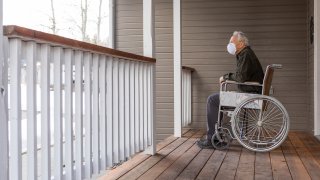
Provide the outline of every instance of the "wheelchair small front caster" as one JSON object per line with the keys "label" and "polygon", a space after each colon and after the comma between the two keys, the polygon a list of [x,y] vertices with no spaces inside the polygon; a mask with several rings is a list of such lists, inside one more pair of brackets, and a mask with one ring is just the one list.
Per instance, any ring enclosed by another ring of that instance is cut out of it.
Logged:
{"label": "wheelchair small front caster", "polygon": [[[230,144],[231,140],[231,138],[229,134],[223,131],[219,131],[217,132],[212,136],[211,141],[214,148],[220,150],[224,150],[228,148]],[[218,136],[219,134],[220,138]]]}

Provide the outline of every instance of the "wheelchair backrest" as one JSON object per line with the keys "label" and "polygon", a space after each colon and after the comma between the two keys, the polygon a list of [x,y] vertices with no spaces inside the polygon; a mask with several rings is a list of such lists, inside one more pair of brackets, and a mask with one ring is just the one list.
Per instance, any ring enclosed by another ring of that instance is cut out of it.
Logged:
{"label": "wheelchair backrest", "polygon": [[266,69],[263,81],[263,84],[262,95],[269,95],[273,77],[274,69],[281,69],[282,67],[282,65],[280,64],[270,64],[272,65],[268,65]]}

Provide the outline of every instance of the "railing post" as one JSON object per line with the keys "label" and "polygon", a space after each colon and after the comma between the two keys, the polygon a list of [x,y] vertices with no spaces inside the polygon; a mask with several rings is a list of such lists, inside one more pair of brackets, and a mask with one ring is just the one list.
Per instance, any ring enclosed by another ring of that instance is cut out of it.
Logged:
{"label": "railing post", "polygon": [[3,2],[4,1],[0,0],[0,115],[0,125],[1,123],[0,130],[0,152],[1,150],[0,157],[0,177],[4,179],[9,179],[8,173],[9,173],[8,163],[9,159],[8,148],[9,144],[8,143],[8,121],[7,117],[6,96],[6,91],[5,86],[6,80],[5,80],[7,76],[4,72],[5,67],[5,61],[6,61],[4,53],[4,48],[3,43],[4,45],[3,32]]}
{"label": "railing post", "polygon": [[[154,24],[154,0],[143,0],[143,32],[144,56],[150,57],[154,57],[155,55],[155,49]],[[152,107],[151,112],[147,112],[153,115],[152,116],[150,116],[149,122],[153,125],[151,125],[152,133],[152,143],[150,147],[145,151],[148,154],[155,154],[156,150],[155,143],[155,116],[154,109],[155,107],[153,103]],[[152,95],[149,97],[153,98],[153,91],[155,91],[155,87],[150,89]],[[141,117],[148,118],[142,114],[140,114],[140,119]],[[144,72],[144,66],[142,66],[142,70],[140,71]],[[148,131],[142,129],[142,132],[143,130],[145,134]],[[145,108],[142,110],[147,111],[148,108]],[[153,79],[152,83],[155,83],[155,79]],[[144,74],[145,78],[148,74]],[[155,100],[151,99],[151,102],[155,102],[153,101]],[[145,85],[145,89],[147,92],[147,89]],[[144,145],[147,146],[148,142]],[[156,69],[153,69],[153,73],[154,71]],[[147,126],[147,124],[144,125]]]}

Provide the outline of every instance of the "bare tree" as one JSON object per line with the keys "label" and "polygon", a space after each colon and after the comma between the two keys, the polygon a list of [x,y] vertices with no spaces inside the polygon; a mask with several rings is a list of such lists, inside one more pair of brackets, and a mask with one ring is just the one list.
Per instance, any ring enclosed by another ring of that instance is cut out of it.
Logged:
{"label": "bare tree", "polygon": [[88,0],[81,0],[81,28],[82,40],[85,41],[88,39],[87,36],[87,31],[86,33],[87,28],[88,14]]}
{"label": "bare tree", "polygon": [[95,39],[95,43],[98,44],[100,40],[100,31],[102,16],[101,7],[102,9],[102,0],[99,0],[99,8],[97,22],[97,33]]}
{"label": "bare tree", "polygon": [[52,16],[50,17],[49,18],[51,24],[49,28],[51,31],[52,29],[52,33],[55,34],[57,33],[56,22],[55,12],[53,0],[51,0],[51,10]]}

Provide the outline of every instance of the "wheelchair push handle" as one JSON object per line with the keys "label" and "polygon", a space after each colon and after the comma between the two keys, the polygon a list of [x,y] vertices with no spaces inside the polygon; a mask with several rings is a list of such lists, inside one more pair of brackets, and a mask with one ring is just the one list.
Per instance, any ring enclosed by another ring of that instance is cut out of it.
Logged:
{"label": "wheelchair push handle", "polygon": [[278,69],[282,69],[282,64],[271,64],[270,66],[273,68]]}

